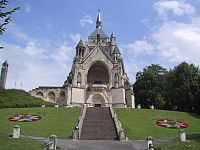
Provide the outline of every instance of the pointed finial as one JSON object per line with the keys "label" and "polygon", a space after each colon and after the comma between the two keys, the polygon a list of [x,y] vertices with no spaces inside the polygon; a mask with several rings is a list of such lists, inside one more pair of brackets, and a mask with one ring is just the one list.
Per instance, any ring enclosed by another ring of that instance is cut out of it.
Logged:
{"label": "pointed finial", "polygon": [[8,63],[6,59],[5,62],[4,61],[3,66],[8,66]]}
{"label": "pointed finial", "polygon": [[84,47],[84,43],[83,42],[81,37],[76,47]]}
{"label": "pointed finial", "polygon": [[101,23],[102,24],[100,12],[100,9],[98,9],[98,14],[96,24],[96,28],[101,28],[102,27]]}
{"label": "pointed finial", "polygon": [[111,37],[115,37],[114,33],[112,31]]}

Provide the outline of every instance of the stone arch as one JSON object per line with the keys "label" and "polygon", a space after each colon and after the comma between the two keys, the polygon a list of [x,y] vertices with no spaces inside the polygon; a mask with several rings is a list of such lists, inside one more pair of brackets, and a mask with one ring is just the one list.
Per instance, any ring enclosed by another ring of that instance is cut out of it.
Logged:
{"label": "stone arch", "polygon": [[105,106],[105,100],[103,96],[99,94],[97,94],[92,97],[92,102],[93,106]]}
{"label": "stone arch", "polygon": [[35,95],[38,97],[43,98],[44,96],[44,94],[40,91]]}
{"label": "stone arch", "polygon": [[67,102],[66,101],[66,93],[63,91],[62,90],[59,94],[58,100],[57,103],[64,106],[64,104],[65,106]]}
{"label": "stone arch", "polygon": [[101,61],[96,61],[96,62],[92,64],[89,68],[87,76],[87,83],[96,84],[109,84],[110,77],[108,68],[106,64]]}
{"label": "stone arch", "polygon": [[56,98],[55,93],[53,92],[49,92],[48,95],[48,101],[53,102],[55,102]]}

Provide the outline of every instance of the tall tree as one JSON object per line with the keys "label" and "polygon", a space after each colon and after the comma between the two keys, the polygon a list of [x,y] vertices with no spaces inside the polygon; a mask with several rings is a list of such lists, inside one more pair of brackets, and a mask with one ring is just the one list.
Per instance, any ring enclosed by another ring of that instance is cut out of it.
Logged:
{"label": "tall tree", "polygon": [[168,87],[167,91],[168,93],[166,97],[167,97],[169,106],[172,106],[171,109],[182,111],[192,111],[195,109],[196,105],[195,105],[199,98],[200,85],[199,83],[200,77],[200,73],[199,68],[195,66],[192,64],[190,65],[185,62],[182,62],[182,63],[169,72],[168,77],[167,75]]}
{"label": "tall tree", "polygon": [[167,70],[158,65],[152,65],[147,67],[143,69],[143,72],[138,72],[136,75],[136,81],[134,85],[134,91],[136,100],[136,104],[140,104],[147,109],[152,103],[156,106],[161,109],[177,110],[182,111],[192,112],[196,112],[200,113],[200,69],[193,64],[189,64],[185,62],[183,62],[177,66],[173,69]]}
{"label": "tall tree", "polygon": [[136,103],[143,105],[141,106],[147,108],[152,104],[158,107],[160,107],[163,102],[158,104],[158,100],[157,102],[158,96],[160,99],[163,94],[164,96],[165,82],[165,75],[167,71],[167,70],[159,65],[152,64],[151,66],[147,66],[147,67],[143,69],[143,72],[138,72],[136,75],[136,81],[134,85],[134,91],[136,99]]}

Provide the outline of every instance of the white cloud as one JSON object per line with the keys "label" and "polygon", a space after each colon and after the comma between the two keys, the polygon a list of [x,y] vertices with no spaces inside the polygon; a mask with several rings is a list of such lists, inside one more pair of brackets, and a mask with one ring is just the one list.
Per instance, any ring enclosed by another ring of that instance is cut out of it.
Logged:
{"label": "white cloud", "polygon": [[70,38],[73,39],[71,40],[77,44],[80,40],[81,39],[81,35],[79,34],[70,34]]}
{"label": "white cloud", "polygon": [[160,52],[160,55],[164,58],[170,60],[168,61],[176,62],[187,61],[192,62],[196,64],[200,64],[200,58],[199,60],[200,52],[200,42],[199,44],[200,38],[200,25],[199,23],[195,23],[187,24],[181,23],[174,21],[170,21],[172,22],[166,22],[156,31],[152,34],[152,38],[157,42],[157,48]]}
{"label": "white cloud", "polygon": [[131,53],[137,56],[138,55],[151,54],[153,52],[154,48],[154,46],[146,41],[144,40],[140,41],[136,41],[132,43],[126,44],[128,45],[123,45],[122,47],[126,49],[130,49],[128,50],[132,52]]}
{"label": "white cloud", "polygon": [[80,21],[80,25],[83,26],[85,26],[87,24],[93,24],[93,20],[91,16],[87,15],[83,16],[83,17]]}
{"label": "white cloud", "polygon": [[191,16],[195,14],[195,7],[194,7],[191,5],[190,4],[179,1],[173,0],[172,1],[166,0],[168,1],[159,1],[154,4],[154,8],[157,10],[159,14],[162,18],[163,19],[167,19],[168,17],[169,12],[171,12],[175,15],[180,16],[187,15]]}
{"label": "white cloud", "polygon": [[[189,4],[183,2],[177,1],[160,1],[156,3],[155,2],[154,6],[158,11],[159,16],[162,20],[164,17],[163,23],[159,24],[152,27],[152,32],[147,38],[145,37],[140,41],[135,41],[126,45],[122,45],[122,54],[124,57],[126,71],[132,80],[135,76],[136,72],[151,64],[160,64],[168,68],[173,68],[169,64],[173,65],[184,61],[198,65],[200,65],[200,58],[199,60],[200,52],[200,17],[195,16],[195,7]],[[178,16],[183,16],[183,17],[187,16],[191,23],[186,23],[183,21],[172,21],[170,13],[172,13]]]}
{"label": "white cloud", "polygon": [[[67,79],[67,76],[71,68],[72,61],[75,51],[73,48],[75,46],[67,44],[63,40],[63,44],[54,45],[55,41],[39,40],[33,39],[24,33],[18,31],[17,34],[13,32],[13,36],[23,35],[20,40],[25,43],[23,46],[10,43],[0,43],[4,47],[3,51],[0,56],[2,60],[8,60],[9,66],[8,76],[7,81],[6,88],[15,88],[15,82],[17,82],[17,88],[21,88],[21,81],[23,84],[23,89],[30,90],[39,86],[62,86],[64,81]],[[23,41],[24,37],[28,37],[28,40]]]}
{"label": "white cloud", "polygon": [[[73,47],[71,46],[69,46],[65,43],[64,43],[57,49],[59,50],[55,51],[57,52],[50,55],[52,59],[53,59],[64,68],[66,68],[71,65],[72,61],[72,57],[73,58],[75,53],[74,53],[75,51]],[[68,70],[69,72],[69,67]]]}
{"label": "white cloud", "polygon": [[200,65],[200,58],[199,60],[200,52],[200,42],[199,44],[200,38],[200,18],[196,16],[195,15],[195,7],[187,3],[182,2],[178,1],[160,1],[156,3],[155,2],[154,6],[158,11],[158,12],[161,17],[165,16],[164,17],[168,16],[170,10],[171,11],[176,15],[179,16],[189,16],[190,22],[191,23],[186,23],[183,21],[174,21],[170,20],[170,16],[167,21],[166,19],[152,34],[151,37],[154,42],[156,42],[158,53],[161,59],[163,59],[167,60],[171,62],[179,62],[186,61],[191,63],[195,63],[196,65]]}
{"label": "white cloud", "polygon": [[127,73],[131,83],[135,82],[135,76],[138,71],[143,69],[144,67],[150,63],[151,65],[151,62],[148,62],[148,57],[151,57],[154,52],[154,46],[150,43],[144,40],[140,41],[135,41],[135,42],[124,45],[120,45],[121,52],[124,59],[124,64],[126,73]]}
{"label": "white cloud", "polygon": [[16,39],[19,39],[26,42],[29,41],[37,41],[26,34],[27,33],[22,32],[20,28],[16,27],[16,25],[11,23],[8,25],[9,30],[6,32],[10,32],[8,33],[12,34],[13,37],[16,37]]}
{"label": "white cloud", "polygon": [[145,24],[149,22],[149,19],[148,18],[144,18],[139,20],[140,22]]}

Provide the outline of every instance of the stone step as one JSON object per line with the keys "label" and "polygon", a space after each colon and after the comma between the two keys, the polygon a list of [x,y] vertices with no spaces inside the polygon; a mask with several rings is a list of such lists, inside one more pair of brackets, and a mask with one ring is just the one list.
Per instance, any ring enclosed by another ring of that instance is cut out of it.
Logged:
{"label": "stone step", "polygon": [[110,109],[107,107],[90,107],[92,108],[87,108],[85,117],[82,128],[80,140],[117,140],[117,134],[116,130],[115,125],[112,118],[110,113]]}

